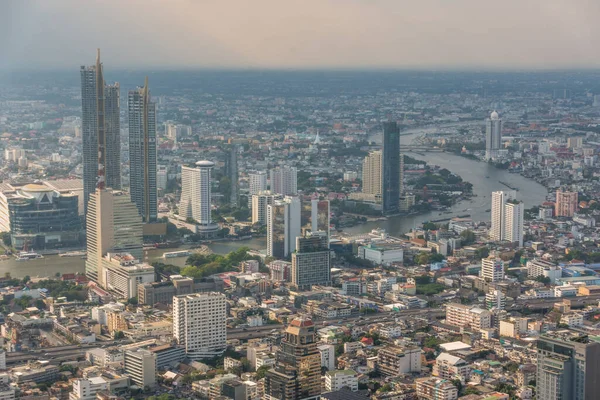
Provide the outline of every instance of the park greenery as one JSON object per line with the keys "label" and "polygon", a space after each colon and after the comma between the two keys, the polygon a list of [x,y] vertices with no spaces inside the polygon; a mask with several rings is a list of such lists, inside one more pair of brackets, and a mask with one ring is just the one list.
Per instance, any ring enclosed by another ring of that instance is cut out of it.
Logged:
{"label": "park greenery", "polygon": [[211,275],[236,270],[237,265],[241,262],[252,259],[260,261],[260,257],[248,255],[249,247],[242,247],[226,255],[212,254],[208,255],[202,254],[193,254],[189,256],[186,262],[186,266],[181,270],[181,274],[196,279],[207,277]]}

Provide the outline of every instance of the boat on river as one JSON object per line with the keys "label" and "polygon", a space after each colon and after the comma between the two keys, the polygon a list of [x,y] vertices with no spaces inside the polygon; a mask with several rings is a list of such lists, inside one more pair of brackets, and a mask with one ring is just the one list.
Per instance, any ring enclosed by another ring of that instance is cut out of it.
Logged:
{"label": "boat on river", "polygon": [[27,261],[35,259],[40,259],[44,257],[40,254],[32,251],[28,252],[27,251],[23,251],[18,253],[16,257],[16,261]]}

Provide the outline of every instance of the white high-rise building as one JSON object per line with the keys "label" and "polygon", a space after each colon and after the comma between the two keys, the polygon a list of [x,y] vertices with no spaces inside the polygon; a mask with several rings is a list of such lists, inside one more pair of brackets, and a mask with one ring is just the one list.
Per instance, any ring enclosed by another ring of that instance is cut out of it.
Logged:
{"label": "white high-rise building", "polygon": [[124,370],[130,378],[133,383],[141,388],[147,387],[154,387],[156,383],[156,354],[146,349],[138,349],[134,350],[128,350],[124,352]]}
{"label": "white high-rise building", "polygon": [[270,191],[277,194],[281,194],[285,196],[297,195],[297,169],[294,167],[286,166],[282,166],[271,170],[270,173]]}
{"label": "white high-rise building", "polygon": [[251,173],[249,175],[249,193],[248,197],[249,207],[252,208],[252,196],[259,193],[267,190],[267,174],[263,170],[259,172]]}
{"label": "white high-rise building", "polygon": [[329,200],[325,200],[311,199],[311,229],[313,233],[321,231],[326,233],[327,238],[330,238],[330,204]]}
{"label": "white high-rise building", "polygon": [[296,197],[286,197],[280,201],[274,201],[273,205],[267,205],[267,255],[281,259],[286,257],[295,251],[296,247],[296,238],[301,236],[301,205],[300,200]]}
{"label": "white high-rise building", "polygon": [[211,171],[215,164],[212,161],[198,161],[194,167],[182,166],[182,191],[179,209],[179,216],[185,219],[190,218],[195,220],[197,224],[204,226],[208,226],[212,225],[211,214]]}
{"label": "white high-rise building", "polygon": [[178,344],[184,346],[188,357],[193,360],[213,357],[221,355],[226,348],[226,320],[227,316],[226,307],[226,298],[224,294],[213,292],[173,296],[173,335]]}
{"label": "white high-rise building", "polygon": [[163,165],[159,165],[161,166],[158,166],[157,175],[157,189],[162,190],[166,190],[168,182],[168,167]]}
{"label": "white high-rise building", "polygon": [[485,156],[486,160],[495,159],[498,157],[501,146],[502,136],[502,121],[496,111],[493,111],[490,116],[490,118],[486,120],[486,151]]}
{"label": "white high-rise building", "polygon": [[492,193],[491,212],[491,228],[489,232],[490,239],[497,241],[508,241],[512,243],[517,243],[521,248],[523,244],[523,231],[524,203],[516,201],[516,191],[511,190],[509,191],[497,191]]}
{"label": "white high-rise building", "polygon": [[489,257],[481,260],[481,264],[480,277],[484,279],[489,282],[495,282],[500,281],[504,279],[504,264],[502,260],[498,258],[493,257]]}
{"label": "white high-rise building", "polygon": [[272,205],[275,200],[281,200],[282,196],[278,194],[274,194],[270,191],[262,191],[252,196],[252,223],[258,223],[261,225],[267,225],[267,206]]}

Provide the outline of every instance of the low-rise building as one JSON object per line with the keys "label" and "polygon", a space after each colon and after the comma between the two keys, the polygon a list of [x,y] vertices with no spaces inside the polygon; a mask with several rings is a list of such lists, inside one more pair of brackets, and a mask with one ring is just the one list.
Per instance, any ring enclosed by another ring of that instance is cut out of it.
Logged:
{"label": "low-rise building", "polygon": [[458,397],[458,389],[453,383],[445,379],[433,378],[425,378],[423,379],[418,379],[416,382],[417,397],[421,400],[456,400]]}
{"label": "low-rise building", "polygon": [[338,391],[345,387],[349,389],[354,392],[358,391],[358,377],[356,372],[347,368],[346,370],[333,370],[326,372],[325,377],[325,388],[327,392]]}
{"label": "low-rise building", "polygon": [[389,346],[380,349],[377,356],[377,367],[382,374],[388,376],[392,376],[411,373],[417,373],[421,371],[421,364],[422,360],[421,355],[421,349],[417,347],[407,347]]}

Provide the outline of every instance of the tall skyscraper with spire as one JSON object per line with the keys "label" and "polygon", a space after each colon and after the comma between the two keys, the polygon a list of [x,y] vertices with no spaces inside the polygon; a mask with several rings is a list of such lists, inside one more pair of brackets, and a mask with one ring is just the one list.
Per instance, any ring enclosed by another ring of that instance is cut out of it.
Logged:
{"label": "tall skyscraper with spire", "polygon": [[148,84],[148,78],[146,77],[144,86],[128,92],[129,138],[130,180],[130,191],[131,199],[135,203],[145,223],[155,222],[157,218],[157,158],[156,135],[156,105],[151,100]]}
{"label": "tall skyscraper with spire", "polygon": [[117,189],[121,188],[120,161],[120,88],[118,83],[111,85],[106,85],[103,74],[103,66],[100,60],[100,50],[98,50],[95,66],[82,66],[80,70],[81,80],[82,106],[83,171],[84,201],[84,209],[87,213],[87,204],[91,193],[98,189],[110,188]]}
{"label": "tall skyscraper with spire", "polygon": [[399,211],[400,185],[400,142],[399,129],[396,122],[384,122],[382,157],[382,208],[384,214],[393,213]]}

